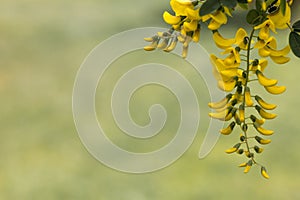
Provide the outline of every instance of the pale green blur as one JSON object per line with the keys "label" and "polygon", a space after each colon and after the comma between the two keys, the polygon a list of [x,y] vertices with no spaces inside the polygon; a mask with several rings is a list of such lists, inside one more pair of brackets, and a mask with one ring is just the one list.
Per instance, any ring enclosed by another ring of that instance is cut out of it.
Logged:
{"label": "pale green blur", "polygon": [[[287,92],[280,96],[272,96],[261,90],[263,96],[268,100],[279,105],[275,112],[279,114],[278,118],[265,124],[276,132],[272,137],[272,142],[258,159],[266,166],[271,177],[268,181],[261,177],[259,169],[255,167],[246,175],[236,166],[245,161],[243,157],[225,154],[224,150],[238,142],[238,131],[227,137],[222,137],[210,155],[201,161],[197,156],[208,124],[207,91],[203,92],[200,104],[202,117],[199,133],[191,148],[173,165],[154,173],[135,175],[117,172],[102,165],[89,154],[81,143],[75,128],[72,115],[72,90],[77,71],[84,59],[93,48],[102,41],[112,35],[129,29],[147,26],[156,26],[167,27],[160,17],[165,9],[169,9],[168,1],[156,0],[152,1],[64,0],[2,0],[0,10],[0,101],[1,105],[0,126],[0,199],[45,200],[76,200],[89,199],[112,200],[186,200],[251,199],[300,199],[299,189],[300,181],[298,144],[300,140],[299,115],[300,110],[297,106],[299,101],[299,66],[300,60],[293,56],[291,63],[281,66],[270,64],[267,71],[268,76],[279,79],[279,83],[287,86]],[[148,122],[147,108],[153,103],[161,101],[170,113],[170,120],[161,139],[144,146],[146,142],[139,143],[112,132],[110,136],[117,144],[129,150],[149,151],[162,146],[174,136],[174,130],[178,125],[178,103],[172,94],[158,87],[153,89],[147,88],[136,93],[130,105],[133,118],[141,125]],[[174,63],[174,67],[191,78],[192,82],[205,90],[202,80],[195,78],[192,69],[180,69],[180,61]],[[218,53],[208,33],[201,33],[201,43],[210,51]],[[288,33],[279,31],[282,35],[281,42],[285,41]],[[149,53],[149,56],[163,56],[163,52]],[[116,130],[112,122],[107,122],[112,130]],[[230,36],[230,30],[224,30],[224,34]],[[114,73],[120,72],[116,65]],[[133,141],[137,148],[132,148]],[[293,10],[299,11],[299,6]]]}

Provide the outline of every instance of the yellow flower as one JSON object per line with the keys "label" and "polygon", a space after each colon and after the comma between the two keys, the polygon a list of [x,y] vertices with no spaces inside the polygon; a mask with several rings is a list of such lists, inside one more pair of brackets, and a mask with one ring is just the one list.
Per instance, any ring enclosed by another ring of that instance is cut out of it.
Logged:
{"label": "yellow flower", "polygon": [[164,21],[168,24],[173,25],[173,28],[176,30],[180,29],[180,25],[182,22],[182,20],[188,20],[183,17],[185,17],[190,16],[192,20],[194,20],[198,18],[195,15],[194,7],[191,1],[175,0],[171,0],[170,3],[172,9],[175,13],[175,15],[173,15],[166,11],[164,12],[163,17]]}
{"label": "yellow flower", "polygon": [[192,1],[188,0],[171,0],[170,3],[172,10],[175,12],[176,16],[187,16],[187,10],[188,8],[193,9],[194,7],[192,3]]}
{"label": "yellow flower", "polygon": [[217,69],[219,71],[231,69],[236,69],[238,68],[240,64],[238,63],[234,63],[231,65],[226,65],[224,61],[224,60],[221,59],[212,54],[210,58],[211,58],[211,61],[212,63]]}
{"label": "yellow flower", "polygon": [[216,30],[220,28],[220,26],[227,23],[227,18],[224,12],[220,11],[218,11],[214,14],[211,14],[211,18],[212,18],[208,26],[209,29],[212,30]]}
{"label": "yellow flower", "polygon": [[204,22],[210,20],[211,18],[210,24],[209,22],[208,28],[211,30],[216,30],[220,28],[221,26],[222,25],[227,23],[227,18],[226,14],[230,16],[231,15],[229,9],[225,6],[221,8],[223,9],[218,9],[218,10],[211,14],[205,15],[202,17],[202,21]]}
{"label": "yellow flower", "polygon": [[189,44],[191,41],[198,42],[200,38],[200,23],[201,18],[199,15],[199,7],[195,8],[195,1],[187,0],[171,0],[170,3],[171,7],[175,14],[170,14],[167,10],[163,14],[163,18],[166,23],[173,27],[167,32],[160,32],[155,36],[151,38],[145,38],[145,40],[153,43],[143,48],[148,51],[151,51],[157,48],[163,49],[164,51],[169,52],[174,50],[176,46],[178,41],[183,44],[182,56],[184,59],[187,55]]}
{"label": "yellow flower", "polygon": [[193,20],[199,20],[197,21],[201,20],[201,18],[199,14],[199,10],[200,8],[195,9],[193,8],[187,8],[186,11],[186,15],[188,19]]}
{"label": "yellow flower", "polygon": [[257,70],[261,71],[262,72],[264,71],[268,64],[268,60],[264,59],[259,59],[261,60],[256,60],[252,61],[252,64],[250,66],[250,71],[255,72]]}
{"label": "yellow flower", "polygon": [[[288,25],[286,24],[290,24],[291,15],[291,11],[290,6],[292,2],[290,0],[289,4],[287,1],[286,3],[286,10],[284,16],[279,8],[276,12],[269,15],[268,16],[270,20],[272,20],[276,28],[280,29],[284,29],[288,28]],[[278,0],[276,4],[276,6],[278,6],[280,5],[280,1],[285,1],[287,0]]]}
{"label": "yellow flower", "polygon": [[242,49],[247,49],[248,43],[249,43],[247,33],[243,28],[239,28],[236,33],[235,38],[231,38],[229,39],[225,38],[217,31],[216,30],[213,34],[213,39],[218,47],[222,49],[226,49],[234,45],[235,44]]}
{"label": "yellow flower", "polygon": [[198,26],[198,27],[194,32],[192,38],[193,42],[199,42],[200,38],[200,26]]}
{"label": "yellow flower", "polygon": [[224,60],[221,59],[216,57],[215,55],[211,55],[211,61],[213,65],[213,74],[217,81],[218,85],[219,88],[227,92],[233,90],[236,85],[237,81],[241,81],[244,79],[243,76],[243,70],[239,69],[238,68],[240,64],[235,62],[230,65],[227,65]]}
{"label": "yellow flower", "polygon": [[226,150],[225,152],[229,154],[233,153],[237,151],[241,145],[241,143],[237,143],[237,144],[233,146],[233,147]]}
{"label": "yellow flower", "polygon": [[226,65],[231,65],[235,63],[241,63],[241,61],[239,51],[238,49],[240,48],[236,47],[238,48],[231,47],[227,48],[223,53],[222,51],[223,56],[224,54],[228,54],[230,55],[226,58],[225,59],[224,61]]}
{"label": "yellow flower", "polygon": [[277,43],[275,38],[274,37],[270,37],[268,40],[264,41],[265,40],[260,40],[256,43],[254,47],[259,49],[258,51],[259,55],[263,57],[267,57],[270,56],[270,57],[275,63],[279,64],[283,64],[289,61],[291,59],[285,56],[290,52],[290,48],[288,44],[285,48],[284,48],[280,50],[277,50]]}
{"label": "yellow flower", "polygon": [[181,32],[181,35],[186,36],[188,32],[192,32],[189,34],[195,42],[199,41],[200,31],[199,20],[200,22],[201,18],[199,15],[199,10],[200,8],[195,9],[193,4],[192,1],[186,0],[171,0],[170,3],[172,9],[175,13],[175,15],[171,15],[169,12],[165,11],[163,15],[163,18],[165,22],[171,25],[172,25],[173,29]]}
{"label": "yellow flower", "polygon": [[228,39],[223,37],[218,31],[215,31],[213,34],[213,39],[215,43],[218,47],[222,49],[226,49],[230,47],[236,42],[235,38]]}
{"label": "yellow flower", "polygon": [[260,29],[259,36],[260,39],[263,40],[267,40],[270,36],[269,30],[271,29],[275,34],[276,32],[275,25],[272,20],[268,19],[261,24],[253,28],[256,30]]}
{"label": "yellow flower", "polygon": [[194,20],[188,22],[187,21],[183,23],[183,29],[187,32],[196,31],[198,26],[198,21]]}
{"label": "yellow flower", "polygon": [[245,29],[241,28],[240,27],[236,33],[235,38],[236,42],[234,43],[239,46],[242,49],[246,50],[248,48],[249,42],[250,44],[249,37],[247,35],[247,31],[246,33]]}
{"label": "yellow flower", "polygon": [[176,25],[181,23],[181,17],[179,16],[174,16],[169,13],[170,12],[165,11],[163,14],[163,18],[166,23],[172,25]]}

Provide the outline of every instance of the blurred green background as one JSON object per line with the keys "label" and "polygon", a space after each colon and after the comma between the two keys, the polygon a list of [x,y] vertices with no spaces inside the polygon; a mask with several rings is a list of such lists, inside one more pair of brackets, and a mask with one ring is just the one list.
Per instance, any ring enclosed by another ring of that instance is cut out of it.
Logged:
{"label": "blurred green background", "polygon": [[[299,116],[299,66],[300,60],[291,55],[293,61],[283,66],[270,65],[268,72],[269,77],[279,78],[280,84],[286,85],[288,89],[284,95],[275,97],[265,94],[266,97],[279,105],[275,112],[280,115],[277,119],[267,124],[277,131],[272,137],[273,141],[259,158],[267,167],[271,176],[270,180],[261,179],[258,168],[254,168],[246,175],[235,166],[244,161],[238,156],[229,156],[222,152],[238,140],[236,135],[221,138],[211,154],[203,160],[199,160],[197,156],[205,132],[207,119],[203,119],[199,133],[191,148],[174,164],[158,172],[139,175],[128,174],[115,171],[106,167],[93,158],[85,149],[78,136],[72,119],[72,91],[76,73],[84,59],[93,48],[102,41],[112,35],[129,29],[147,26],[159,26],[166,27],[161,18],[162,12],[169,7],[169,2],[156,0],[151,1],[65,0],[2,0],[0,10],[0,102],[1,108],[0,123],[0,199],[46,200],[61,199],[79,200],[84,199],[116,200],[185,199],[300,199],[299,189],[300,185],[300,165],[298,147],[300,139]],[[163,145],[172,135],[173,129],[177,127],[178,115],[177,101],[164,99],[173,97],[170,93],[166,92],[156,98],[148,98],[155,96],[152,89],[144,88],[144,92],[137,92],[131,109],[136,122],[142,124],[148,121],[146,110],[150,103],[162,100],[168,111],[175,115],[170,121],[166,130],[169,134],[147,149]],[[217,52],[207,33],[203,33],[201,43],[211,52]],[[111,135],[119,145],[134,151],[130,142],[125,142],[116,135]],[[180,61],[174,61],[174,67],[180,70],[189,77],[193,78],[193,70],[179,69]],[[201,111],[208,112],[206,105],[209,99],[202,99]],[[300,18],[298,5],[294,5],[295,19]],[[149,53],[149,56],[158,57],[165,54],[161,52]],[[281,32],[282,41],[286,41],[287,32]],[[200,88],[205,86],[199,81]],[[162,88],[156,88],[159,93]],[[138,110],[143,110],[142,116]]]}

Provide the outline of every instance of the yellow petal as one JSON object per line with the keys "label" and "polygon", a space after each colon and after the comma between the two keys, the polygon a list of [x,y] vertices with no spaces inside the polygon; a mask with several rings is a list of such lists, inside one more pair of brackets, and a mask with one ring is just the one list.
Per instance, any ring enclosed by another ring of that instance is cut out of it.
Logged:
{"label": "yellow petal", "polygon": [[279,8],[278,11],[270,15],[269,16],[270,20],[273,21],[274,24],[276,28],[281,29],[289,28],[288,27],[287,23],[288,24],[290,23],[291,15],[291,11],[290,7],[287,2],[286,5],[286,9],[285,14],[284,16]]}
{"label": "yellow petal", "polygon": [[262,60],[259,60],[259,64],[261,67],[260,71],[262,71],[263,72],[265,68],[266,68],[268,64],[268,60],[264,59],[260,59]]}
{"label": "yellow petal", "polygon": [[221,80],[219,81],[218,82],[218,87],[222,90],[228,92],[232,91],[236,85],[236,81],[234,80],[226,82],[225,82]]}
{"label": "yellow petal", "polygon": [[225,152],[229,154],[232,153],[236,152],[237,150],[237,148],[233,147],[228,149],[225,151]]}
{"label": "yellow petal", "polygon": [[264,40],[259,40],[255,43],[254,48],[258,48],[259,49],[263,48],[266,44]]}
{"label": "yellow petal", "polygon": [[175,25],[181,22],[181,17],[179,16],[174,16],[169,13],[170,12],[165,11],[163,14],[163,18],[165,22],[171,25]]}
{"label": "yellow petal", "polygon": [[270,54],[270,53],[269,49],[268,49],[264,47],[264,48],[259,49],[258,51],[260,56],[265,57],[269,56]]}
{"label": "yellow petal", "polygon": [[221,11],[217,11],[216,13],[211,15],[211,18],[220,24],[226,24],[227,22],[227,17],[225,13]]}
{"label": "yellow petal", "polygon": [[264,178],[269,179],[270,178],[266,171],[265,167],[261,167],[261,174]]}
{"label": "yellow petal", "polygon": [[247,163],[245,162],[243,163],[242,163],[237,167],[246,167],[247,165]]}
{"label": "yellow petal", "polygon": [[275,26],[274,22],[272,20],[268,19],[269,20],[266,20],[262,23],[254,27],[255,31],[256,30],[266,27],[269,28],[275,33],[276,33]]}
{"label": "yellow petal", "polygon": [[269,28],[267,27],[263,27],[262,29],[261,27],[259,34],[259,38],[263,40],[267,40],[269,37]]}
{"label": "yellow petal", "polygon": [[222,36],[218,31],[217,31],[213,33],[213,39],[218,47],[224,49],[231,47],[235,42],[237,40],[233,39],[227,39]]}
{"label": "yellow petal", "polygon": [[280,50],[276,50],[270,49],[270,55],[273,56],[283,56],[287,55],[290,51],[290,47],[288,44],[286,47]]}
{"label": "yellow petal", "polygon": [[194,6],[192,5],[192,1],[188,0],[171,0],[170,3],[172,9],[176,14],[176,16],[186,16],[186,12],[187,8],[189,8],[193,9]]}
{"label": "yellow petal", "polygon": [[199,9],[201,8],[196,9],[196,10],[189,8],[186,9],[187,17],[188,19],[193,20],[199,20],[197,21],[201,20],[201,17],[199,15]]}
{"label": "yellow petal", "polygon": [[187,31],[185,32],[195,31],[197,29],[198,25],[198,21],[194,20],[189,22],[184,22],[184,25],[183,23],[184,29]]}
{"label": "yellow petal", "polygon": [[290,58],[289,57],[281,56],[271,56],[270,54],[270,57],[275,63],[280,64],[284,64],[290,61]]}
{"label": "yellow petal", "polygon": [[214,55],[212,54],[210,57],[210,59],[212,63],[217,69],[219,71],[225,70],[226,68],[225,64],[218,58]]}
{"label": "yellow petal", "polygon": [[221,75],[226,77],[231,78],[238,75],[237,72],[238,70],[233,68],[233,69],[222,70],[220,73]]}
{"label": "yellow petal", "polygon": [[209,24],[208,27],[210,30],[216,30],[220,28],[222,24],[217,22],[218,21],[216,21],[212,19]]}
{"label": "yellow petal", "polygon": [[276,95],[281,94],[286,91],[286,87],[284,86],[273,86],[269,87],[265,87],[266,91],[267,91],[272,94]]}
{"label": "yellow petal", "polygon": [[200,38],[200,29],[198,28],[193,34],[192,38],[193,42],[197,42],[195,43],[199,42]]}
{"label": "yellow petal", "polygon": [[244,41],[244,39],[247,35],[247,33],[243,28],[239,28],[237,32],[236,33],[235,37],[236,43],[240,43]]}
{"label": "yellow petal", "polygon": [[211,15],[209,14],[202,16],[202,21],[205,22],[210,19],[211,19]]}
{"label": "yellow petal", "polygon": [[277,49],[277,42],[275,38],[274,37],[270,37],[266,42],[266,43],[268,46],[269,47],[273,49]]}

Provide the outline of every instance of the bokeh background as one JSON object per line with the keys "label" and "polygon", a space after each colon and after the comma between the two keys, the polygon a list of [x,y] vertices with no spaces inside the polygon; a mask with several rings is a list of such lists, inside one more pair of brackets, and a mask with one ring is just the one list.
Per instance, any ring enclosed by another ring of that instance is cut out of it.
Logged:
{"label": "bokeh background", "polygon": [[[280,117],[267,125],[277,131],[272,137],[273,141],[259,158],[267,167],[271,176],[270,180],[261,179],[258,168],[254,168],[246,176],[236,166],[244,160],[239,157],[225,155],[224,150],[236,142],[238,133],[229,137],[222,137],[206,159],[199,160],[197,155],[206,130],[208,119],[203,119],[198,135],[191,147],[182,157],[172,165],[158,172],[139,175],[122,173],[106,167],[93,158],[86,150],[80,141],[74,125],[72,114],[72,90],[77,71],[84,59],[95,46],[110,36],[129,29],[147,26],[167,27],[160,17],[165,9],[169,9],[169,2],[157,0],[148,1],[70,0],[2,0],[0,10],[0,103],[1,107],[0,122],[0,199],[46,200],[61,199],[79,200],[86,199],[114,200],[187,199],[192,200],[207,199],[299,199],[300,176],[299,145],[300,138],[299,117],[299,66],[300,60],[291,55],[293,61],[283,66],[270,65],[268,71],[270,77],[278,78],[281,84],[287,85],[288,90],[284,95],[273,97],[265,93],[266,98],[278,104],[276,111]],[[163,92],[162,88],[150,89],[146,87],[135,95],[131,105],[132,114],[138,124],[147,123],[147,109],[152,102],[162,101],[171,117],[165,130],[169,135],[143,149],[144,144],[133,146],[129,139],[112,133],[111,138],[128,150],[152,150],[168,141],[178,124],[178,102],[165,98],[174,98],[171,93]],[[217,53],[208,33],[203,33],[201,42],[208,51]],[[171,57],[169,62],[174,62],[174,67],[193,80],[194,74],[192,69],[179,69],[180,61],[172,61]],[[293,20],[300,18],[299,2],[295,0]],[[207,112],[206,105],[209,99],[202,94],[196,94],[203,97],[200,111]],[[288,32],[280,32],[281,42],[286,42]],[[117,63],[112,73],[116,73],[123,69],[121,63]],[[167,55],[161,52],[148,53],[149,56],[157,57]],[[236,20],[230,28],[235,30],[241,20]],[[98,114],[100,118],[107,114],[100,110]],[[224,34],[230,33],[231,29],[224,29]],[[199,81],[199,88],[203,87]]]}

